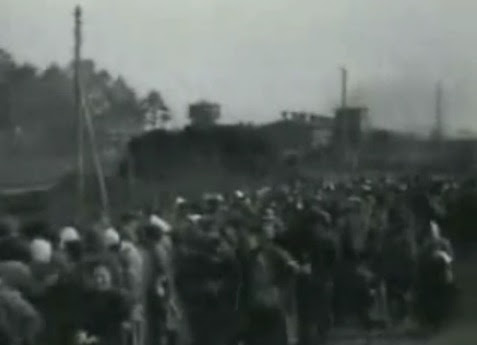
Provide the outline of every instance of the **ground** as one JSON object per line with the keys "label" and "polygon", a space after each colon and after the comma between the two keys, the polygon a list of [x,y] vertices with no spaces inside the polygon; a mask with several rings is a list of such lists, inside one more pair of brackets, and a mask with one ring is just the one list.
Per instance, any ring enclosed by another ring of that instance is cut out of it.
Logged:
{"label": "ground", "polygon": [[366,342],[366,340],[361,334],[354,332],[350,332],[334,334],[330,342],[331,345],[360,345],[364,344],[375,345],[476,345],[477,343],[477,248],[471,257],[456,263],[456,272],[457,282],[459,289],[459,301],[455,317],[449,326],[445,329],[431,337],[425,338],[412,338],[400,336],[390,336],[386,335],[373,337],[370,342]]}

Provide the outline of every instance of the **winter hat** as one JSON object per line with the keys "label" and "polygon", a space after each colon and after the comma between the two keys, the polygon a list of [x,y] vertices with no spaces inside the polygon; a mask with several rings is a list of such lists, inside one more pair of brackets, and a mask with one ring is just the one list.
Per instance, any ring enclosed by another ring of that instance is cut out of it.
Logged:
{"label": "winter hat", "polygon": [[64,249],[65,244],[70,242],[79,241],[80,237],[76,229],[72,227],[64,227],[60,232],[60,248]]}
{"label": "winter hat", "polygon": [[31,251],[32,259],[35,262],[44,263],[48,263],[51,261],[52,255],[52,247],[51,243],[43,239],[37,239],[39,238],[32,240],[30,247]]}
{"label": "winter hat", "polygon": [[119,245],[120,243],[120,238],[119,234],[113,227],[106,229],[103,234],[103,244],[108,248]]}

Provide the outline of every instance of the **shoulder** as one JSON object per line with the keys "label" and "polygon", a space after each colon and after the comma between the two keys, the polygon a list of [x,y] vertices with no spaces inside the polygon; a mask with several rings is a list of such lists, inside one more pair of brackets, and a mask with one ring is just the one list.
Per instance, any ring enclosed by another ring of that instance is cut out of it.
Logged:
{"label": "shoulder", "polygon": [[137,263],[141,263],[146,251],[144,251],[140,249],[134,244],[130,242],[123,242],[121,246],[120,253],[121,256],[131,262]]}

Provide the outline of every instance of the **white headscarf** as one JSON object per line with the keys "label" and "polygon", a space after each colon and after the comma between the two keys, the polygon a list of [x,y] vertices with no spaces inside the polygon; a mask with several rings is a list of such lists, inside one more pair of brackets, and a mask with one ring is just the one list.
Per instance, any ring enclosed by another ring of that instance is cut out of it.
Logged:
{"label": "white headscarf", "polygon": [[149,219],[149,223],[154,226],[160,229],[162,232],[167,233],[171,232],[172,228],[170,224],[161,218],[156,215],[151,215]]}
{"label": "white headscarf", "polygon": [[183,197],[179,196],[178,196],[175,201],[176,206],[178,206],[182,205],[186,203],[186,201]]}
{"label": "white headscarf", "polygon": [[443,259],[446,264],[451,264],[453,261],[452,257],[446,252],[442,250],[439,250],[434,253],[435,257],[437,257]]}
{"label": "white headscarf", "polygon": [[43,239],[34,239],[31,243],[30,248],[33,262],[44,263],[48,263],[51,261],[52,255],[52,246],[50,242]]}
{"label": "white headscarf", "polygon": [[69,242],[77,241],[81,240],[77,230],[75,228],[71,227],[64,227],[60,232],[60,248],[64,248],[65,244]]}
{"label": "white headscarf", "polygon": [[432,239],[437,240],[441,238],[440,229],[439,225],[434,221],[431,221],[430,224],[431,235]]}
{"label": "white headscarf", "polygon": [[239,199],[243,199],[245,196],[244,192],[240,190],[236,190],[234,193],[234,196]]}
{"label": "white headscarf", "polygon": [[202,215],[198,214],[191,214],[187,216],[187,218],[191,223],[196,224],[203,218]]}
{"label": "white headscarf", "polygon": [[103,236],[103,241],[104,245],[108,248],[117,245],[119,245],[120,241],[120,237],[117,231],[113,228],[109,228],[105,230]]}

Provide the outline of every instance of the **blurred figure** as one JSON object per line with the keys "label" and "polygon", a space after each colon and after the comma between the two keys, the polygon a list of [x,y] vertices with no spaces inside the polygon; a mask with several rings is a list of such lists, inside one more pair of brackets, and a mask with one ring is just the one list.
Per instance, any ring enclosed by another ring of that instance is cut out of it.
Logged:
{"label": "blurred figure", "polygon": [[200,217],[196,223],[192,223],[186,239],[177,253],[176,270],[176,281],[179,295],[184,303],[185,314],[192,338],[192,343],[196,345],[203,344],[210,345],[228,343],[234,334],[234,311],[236,298],[237,280],[237,268],[234,251],[223,237],[218,224],[213,217]]}
{"label": "blurred figure", "polygon": [[386,289],[389,313],[390,319],[395,325],[406,320],[411,310],[410,300],[415,287],[418,265],[418,258],[415,229],[412,225],[411,215],[406,210],[394,208],[390,210],[389,223],[385,235],[383,243],[382,261],[380,265],[380,273],[383,277]]}
{"label": "blurred figure", "polygon": [[241,291],[241,303],[240,308],[242,316],[241,338],[246,345],[267,344],[288,345],[287,323],[286,319],[288,296],[284,293],[289,285],[289,281],[295,273],[301,272],[301,267],[286,251],[274,244],[275,234],[272,228],[262,229],[259,224],[250,235],[245,250],[241,255],[243,280],[243,287]]}
{"label": "blurred figure", "polygon": [[3,283],[13,289],[17,290],[26,296],[30,296],[32,293],[34,285],[34,278],[30,268],[27,264],[19,261],[0,261],[0,279],[2,279]]}
{"label": "blurred figure", "polygon": [[53,260],[61,267],[62,275],[71,278],[75,275],[84,256],[84,249],[82,240],[77,230],[72,227],[66,227],[61,230],[59,235],[58,248],[55,252]]}
{"label": "blurred figure", "polygon": [[303,248],[303,253],[304,259],[301,265],[308,264],[310,267],[310,274],[300,276],[296,292],[297,296],[299,316],[298,328],[300,333],[300,344],[304,345],[309,344],[315,344],[326,339],[328,331],[332,327],[333,317],[333,310],[332,306],[334,285],[334,276],[337,262],[339,258],[338,243],[337,238],[330,229],[331,223],[331,216],[326,212],[318,208],[310,210],[306,221],[305,244]]}
{"label": "blurred figure", "polygon": [[446,252],[438,250],[431,255],[424,258],[420,261],[417,289],[417,298],[416,303],[417,315],[422,326],[428,329],[437,329],[443,326],[451,315],[454,304],[455,294],[455,288],[452,267],[452,259]]}
{"label": "blurred figure", "polygon": [[452,260],[454,257],[454,252],[451,244],[449,240],[441,235],[441,229],[436,221],[431,221],[429,225],[429,230],[428,234],[424,239],[421,251],[423,255],[429,254],[439,250],[445,252]]}
{"label": "blurred figure", "polygon": [[24,299],[20,293],[4,284],[3,281],[0,281],[0,332],[8,341],[4,344],[18,344],[33,345],[37,343],[38,337],[42,324],[41,317],[32,305]]}
{"label": "blurred figure", "polygon": [[449,241],[440,235],[440,230],[436,222],[431,222],[430,227],[430,234],[425,240],[420,256],[417,289],[417,308],[419,320],[423,326],[434,328],[438,328],[444,325],[444,322],[449,319],[454,305],[455,291],[455,287],[453,269],[453,250]]}
{"label": "blurred figure", "polygon": [[31,259],[31,252],[26,239],[21,236],[20,231],[20,225],[18,220],[14,218],[8,217],[0,220],[0,261],[19,261],[25,263],[29,263]]}
{"label": "blurred figure", "polygon": [[153,215],[149,218],[149,223],[144,229],[145,250],[146,250],[144,263],[147,294],[145,303],[146,309],[146,313],[149,323],[147,344],[174,345],[176,344],[178,333],[178,319],[181,315],[178,305],[178,301],[175,284],[173,261],[173,249],[171,240],[168,236],[171,230],[171,226],[166,222],[157,216]]}
{"label": "blurred figure", "polygon": [[92,267],[90,272],[93,284],[83,292],[83,301],[89,301],[84,307],[84,311],[78,334],[86,333],[89,337],[93,336],[97,338],[100,345],[115,345],[120,344],[122,332],[123,323],[128,320],[131,310],[131,306],[130,299],[123,293],[119,289],[114,287],[112,273],[106,264],[97,261]]}
{"label": "blurred figure", "polygon": [[79,326],[83,311],[82,290],[84,284],[85,284],[83,271],[84,251],[82,240],[77,230],[71,227],[67,227],[60,230],[58,236],[58,243],[57,250],[53,252],[52,264],[58,271],[58,278],[55,283],[46,287],[44,292],[38,299],[37,303],[45,319],[46,328],[43,337],[43,344],[53,344],[57,343],[66,344],[75,344],[74,334]]}
{"label": "blurred figure", "polygon": [[34,294],[35,298],[40,298],[45,292],[45,290],[57,283],[59,278],[59,273],[58,267],[54,265],[52,261],[53,255],[53,248],[51,242],[36,237],[31,243],[31,255],[32,259],[30,266],[35,283],[33,294]]}

